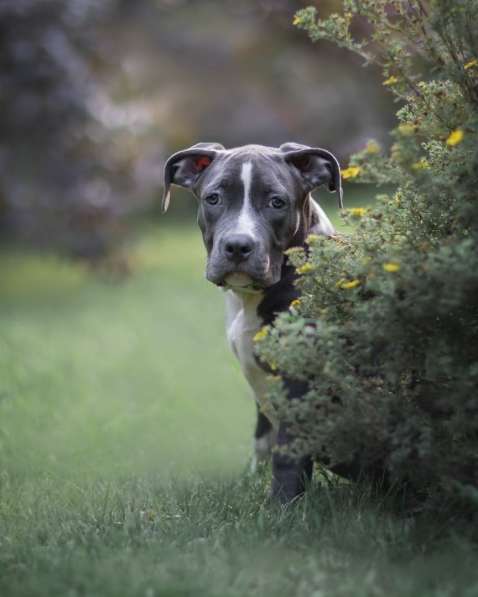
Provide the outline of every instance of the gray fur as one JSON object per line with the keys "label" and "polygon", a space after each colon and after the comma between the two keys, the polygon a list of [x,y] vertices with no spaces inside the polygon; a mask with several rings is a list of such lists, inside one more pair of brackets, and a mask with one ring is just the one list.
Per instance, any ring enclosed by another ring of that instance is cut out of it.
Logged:
{"label": "gray fur", "polygon": [[[224,287],[229,273],[242,273],[250,277],[253,288],[266,288],[280,279],[284,250],[302,242],[305,230],[311,231],[311,224],[314,217],[319,233],[334,234],[333,228],[321,208],[312,200],[310,193],[321,185],[337,192],[341,203],[340,167],[335,157],[329,151],[319,148],[311,148],[293,143],[284,144],[280,148],[252,145],[229,149],[214,143],[201,143],[170,157],[165,166],[165,184],[163,205],[167,210],[170,194],[170,186],[174,184],[190,189],[199,200],[198,220],[208,254],[207,277],[213,283]],[[228,242],[237,231],[245,199],[244,176],[246,164],[251,164],[250,214],[255,227],[241,239],[250,245],[250,256],[241,262],[234,260],[227,253]],[[270,202],[275,196],[286,202],[286,208],[280,210],[270,207]],[[219,195],[219,203],[214,206],[208,204],[207,198],[215,194]]]}

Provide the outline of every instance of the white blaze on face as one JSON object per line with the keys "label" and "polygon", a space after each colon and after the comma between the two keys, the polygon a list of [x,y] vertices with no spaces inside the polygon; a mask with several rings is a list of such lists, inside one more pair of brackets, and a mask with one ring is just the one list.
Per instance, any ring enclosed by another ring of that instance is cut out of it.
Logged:
{"label": "white blaze on face", "polygon": [[252,162],[249,161],[242,164],[240,177],[244,187],[243,204],[237,221],[237,225],[234,232],[250,235],[253,238],[255,238],[255,226],[254,213],[252,208],[251,197],[252,171]]}

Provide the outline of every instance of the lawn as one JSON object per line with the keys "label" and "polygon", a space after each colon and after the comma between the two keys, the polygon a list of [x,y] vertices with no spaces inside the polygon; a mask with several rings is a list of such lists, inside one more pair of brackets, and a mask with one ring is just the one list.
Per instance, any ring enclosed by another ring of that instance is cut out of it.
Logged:
{"label": "lawn", "polygon": [[316,480],[308,497],[291,509],[282,510],[267,501],[268,471],[250,477],[247,472],[255,410],[245,383],[224,339],[222,293],[203,280],[204,256],[199,234],[192,226],[159,223],[142,227],[130,249],[133,274],[120,282],[54,256],[8,248],[0,257],[0,596],[213,596],[431,596],[478,595],[478,558],[465,539],[444,533],[441,525],[399,517],[368,495],[367,489],[341,484],[330,487]]}

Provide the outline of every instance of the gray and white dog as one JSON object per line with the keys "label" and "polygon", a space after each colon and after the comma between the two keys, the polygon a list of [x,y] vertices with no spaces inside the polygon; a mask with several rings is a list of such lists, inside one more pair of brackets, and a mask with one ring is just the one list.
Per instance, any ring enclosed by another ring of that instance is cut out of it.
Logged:
{"label": "gray and white dog", "polygon": [[[253,392],[258,406],[258,415],[255,436],[255,458],[262,461],[269,456],[274,445],[283,446],[292,441],[287,426],[276,420],[265,399],[267,391],[267,372],[255,356],[253,337],[262,326],[273,322],[278,313],[285,310],[298,295],[294,282],[296,274],[283,253],[292,246],[304,246],[310,233],[333,236],[335,231],[327,216],[311,195],[312,191],[324,185],[331,191],[336,191],[342,208],[342,189],[339,163],[333,154],[323,149],[288,142],[277,148],[255,145],[226,149],[218,143],[198,143],[190,148],[176,153],[165,164],[163,210],[168,208],[171,184],[192,190],[199,203],[198,220],[207,252],[206,279],[225,290],[226,306],[227,336],[232,349]],[[311,457],[293,458],[278,450],[272,452],[273,478],[271,494],[285,504],[304,492],[306,482],[311,479],[313,464]],[[290,399],[300,398],[307,389],[305,384],[289,379],[284,379]]]}

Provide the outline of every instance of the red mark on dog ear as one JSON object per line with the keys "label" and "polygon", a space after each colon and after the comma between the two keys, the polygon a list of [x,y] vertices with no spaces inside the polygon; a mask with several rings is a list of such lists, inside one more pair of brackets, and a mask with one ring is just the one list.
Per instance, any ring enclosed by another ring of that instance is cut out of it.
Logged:
{"label": "red mark on dog ear", "polygon": [[197,158],[194,160],[194,165],[197,171],[201,171],[203,170],[208,166],[209,166],[212,160],[208,157],[206,156],[202,156]]}

